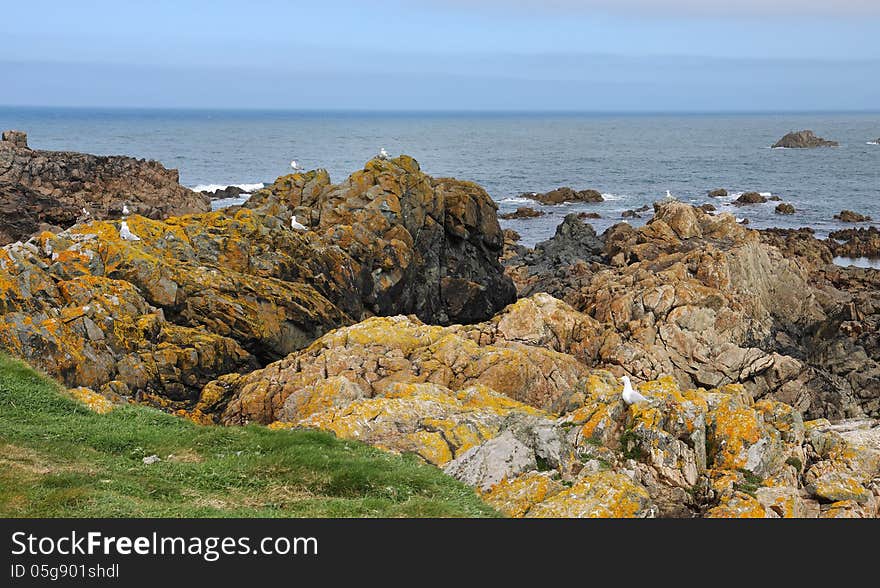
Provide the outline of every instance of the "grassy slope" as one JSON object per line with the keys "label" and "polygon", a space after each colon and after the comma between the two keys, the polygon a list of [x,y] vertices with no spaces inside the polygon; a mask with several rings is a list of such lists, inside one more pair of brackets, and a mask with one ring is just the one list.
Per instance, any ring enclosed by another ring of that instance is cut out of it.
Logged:
{"label": "grassy slope", "polygon": [[[261,427],[203,427],[149,408],[125,406],[105,415],[97,415],[63,394],[57,384],[18,361],[0,355],[0,517],[161,517],[310,516],[314,517],[493,516],[495,512],[479,500],[473,490],[410,456],[395,456],[359,443],[338,440],[329,434],[311,431],[274,431]],[[141,458],[157,453],[163,461],[145,466]]]}

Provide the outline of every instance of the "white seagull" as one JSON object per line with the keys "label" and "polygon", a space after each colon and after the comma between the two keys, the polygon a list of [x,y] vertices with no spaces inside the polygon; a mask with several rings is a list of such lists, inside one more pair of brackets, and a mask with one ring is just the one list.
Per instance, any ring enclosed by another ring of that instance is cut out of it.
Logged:
{"label": "white seagull", "polygon": [[290,163],[291,168],[295,171],[300,171],[303,169],[298,163],[296,160],[292,160]]}
{"label": "white seagull", "polygon": [[377,157],[380,159],[384,160],[388,159],[389,155],[383,146],[379,151]]}
{"label": "white seagull", "polygon": [[670,190],[667,189],[666,192],[666,199],[670,199],[673,200],[676,198],[671,194]]}
{"label": "white seagull", "polygon": [[646,402],[649,400],[632,387],[629,377],[625,375],[621,378],[624,384],[624,388],[622,394],[623,399],[626,404],[631,404],[639,402]]}
{"label": "white seagull", "polygon": [[91,216],[90,212],[84,207],[82,209],[83,215],[85,215],[87,217]]}
{"label": "white seagull", "polygon": [[134,241],[139,241],[141,240],[138,236],[131,232],[128,226],[126,221],[122,221],[119,231],[120,236],[123,240]]}
{"label": "white seagull", "polygon": [[291,228],[295,230],[307,230],[307,228],[296,220],[296,216],[294,214],[291,219]]}
{"label": "white seagull", "polygon": [[130,213],[130,211],[126,204],[124,203],[122,210],[122,214],[125,216],[129,215]]}

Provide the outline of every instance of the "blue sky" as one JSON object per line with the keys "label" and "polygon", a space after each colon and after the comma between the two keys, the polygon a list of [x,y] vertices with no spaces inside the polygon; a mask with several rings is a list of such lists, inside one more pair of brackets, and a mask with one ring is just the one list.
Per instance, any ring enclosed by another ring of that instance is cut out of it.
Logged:
{"label": "blue sky", "polygon": [[516,0],[330,0],[303,2],[272,0],[157,1],[141,3],[98,0],[60,1],[31,0],[7,5],[0,26],[4,48],[0,56],[1,104],[17,105],[328,109],[635,110],[875,110],[880,108],[880,0]]}

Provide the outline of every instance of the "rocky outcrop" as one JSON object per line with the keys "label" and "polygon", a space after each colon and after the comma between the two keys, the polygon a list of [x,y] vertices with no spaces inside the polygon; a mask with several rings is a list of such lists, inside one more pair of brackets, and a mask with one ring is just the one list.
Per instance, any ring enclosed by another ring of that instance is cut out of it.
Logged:
{"label": "rocky outcrop", "polygon": [[[228,372],[247,371],[303,348],[332,329],[384,311],[415,313],[432,322],[467,322],[470,317],[485,319],[514,298],[514,288],[497,261],[501,235],[486,193],[454,180],[436,181],[420,173],[412,160],[403,166],[391,161],[377,164],[382,173],[355,176],[336,196],[324,232],[320,220],[313,231],[297,231],[290,228],[290,208],[264,193],[262,210],[232,207],[210,213],[155,220],[131,214],[125,222],[137,241],[122,239],[119,221],[96,221],[78,224],[60,234],[44,233],[26,243],[11,244],[0,251],[0,348],[34,363],[71,386],[84,386],[99,390],[121,389],[133,396],[150,396],[175,407],[190,406],[206,382]],[[385,209],[393,196],[398,216]],[[446,223],[438,226],[429,210]]]}
{"label": "rocky outcrop", "polygon": [[549,192],[543,193],[523,193],[522,197],[533,199],[546,205],[553,205],[571,202],[577,202],[596,203],[605,201],[600,192],[590,189],[577,191],[569,187],[561,187]]}
{"label": "rocky outcrop", "polygon": [[839,142],[824,139],[816,136],[812,130],[803,130],[801,131],[791,132],[787,134],[771,146],[774,148],[810,148],[839,146]]}
{"label": "rocky outcrop", "polygon": [[480,321],[492,315],[515,299],[515,289],[498,261],[504,242],[496,214],[497,206],[485,191],[475,184],[448,178],[435,179],[422,173],[417,162],[409,156],[391,159],[374,159],[339,185],[331,184],[327,171],[321,170],[284,176],[251,197],[245,206],[289,221],[292,213],[326,244],[344,250],[351,261],[351,273],[367,278],[361,297],[368,311],[376,315],[414,314],[426,322],[443,324]]}
{"label": "rocky outcrop", "polygon": [[73,225],[82,213],[79,209],[20,185],[0,182],[0,246],[26,239],[32,235],[43,230],[58,231]]}
{"label": "rocky outcrop", "polygon": [[795,208],[792,204],[788,203],[779,203],[775,208],[775,213],[780,214],[788,215],[793,214],[796,212]]}
{"label": "rocky outcrop", "polygon": [[801,414],[789,405],[767,399],[755,402],[741,385],[686,389],[667,376],[638,385],[647,402],[626,406],[618,379],[607,371],[592,370],[573,358],[594,342],[593,321],[546,294],[518,301],[489,322],[469,327],[430,327],[405,317],[375,318],[327,334],[309,348],[251,374],[225,376],[207,386],[193,418],[204,422],[206,414],[230,423],[263,422],[274,428],[317,428],[395,452],[411,452],[478,490],[487,502],[509,516],[556,517],[751,516],[765,517],[836,516],[842,508],[851,516],[872,517],[878,513],[880,442],[872,420],[832,425],[827,421],[804,422]]}
{"label": "rocky outcrop", "polygon": [[767,200],[763,195],[757,192],[746,192],[741,195],[734,201],[734,205],[740,206],[745,205],[765,203]]}
{"label": "rocky outcrop", "polygon": [[[756,398],[768,397],[788,402],[812,417],[840,418],[875,413],[874,363],[880,355],[871,340],[857,343],[848,335],[839,340],[838,318],[852,296],[855,285],[815,287],[817,282],[828,282],[812,273],[832,260],[831,249],[806,232],[751,232],[726,213],[713,216],[681,202],[659,203],[654,218],[639,229],[622,223],[611,228],[589,248],[541,269],[537,250],[510,256],[505,262],[522,296],[541,291],[557,296],[596,320],[602,344],[589,365],[622,370],[643,381],[671,374],[682,387],[715,387],[732,383],[742,384]],[[874,303],[866,300],[860,306],[870,313]],[[855,354],[852,361],[842,361],[847,351]],[[871,330],[870,321],[858,328]],[[856,354],[854,345],[864,348]],[[812,255],[811,261],[799,256]]]}
{"label": "rocky outcrop", "polygon": [[520,296],[528,296],[537,292],[545,292],[562,299],[566,299],[566,294],[580,283],[589,280],[592,265],[603,261],[603,252],[604,244],[591,225],[582,222],[577,214],[567,214],[564,220],[557,228],[553,238],[537,244],[533,251],[522,248],[505,257],[506,270],[516,285]]}
{"label": "rocky outcrop", "polygon": [[863,215],[850,210],[843,210],[838,214],[834,215],[834,219],[843,222],[868,222],[872,220],[870,216]]}
{"label": "rocky outcrop", "polygon": [[507,220],[534,218],[543,216],[547,213],[528,207],[518,207],[516,211],[500,215],[500,218]]}
{"label": "rocky outcrop", "polygon": [[713,198],[728,197],[728,190],[721,188],[708,191],[708,196]]}
{"label": "rocky outcrop", "polygon": [[835,255],[853,258],[861,257],[872,258],[880,258],[880,229],[875,226],[852,229],[847,229],[830,232],[829,244]]}
{"label": "rocky outcrop", "polygon": [[28,148],[26,134],[15,131],[6,131],[0,144],[0,182],[23,186],[79,211],[85,208],[93,218],[118,218],[125,203],[131,212],[157,219],[176,215],[210,211],[210,199],[180,185],[178,171],[166,169],[159,162],[120,156],[99,156],[70,152],[34,150]]}

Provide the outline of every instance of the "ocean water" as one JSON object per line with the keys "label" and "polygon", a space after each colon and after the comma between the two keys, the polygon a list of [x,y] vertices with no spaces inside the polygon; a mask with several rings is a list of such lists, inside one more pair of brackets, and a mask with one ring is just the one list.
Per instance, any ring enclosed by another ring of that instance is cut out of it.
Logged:
{"label": "ocean water", "polygon": [[[200,189],[236,184],[252,189],[290,171],[289,162],[294,158],[305,168],[327,168],[335,182],[343,179],[384,147],[392,156],[403,152],[416,158],[426,173],[475,181],[489,192],[503,214],[525,204],[548,212],[538,219],[502,221],[502,226],[518,230],[527,246],[550,237],[565,213],[586,211],[599,213],[603,218],[590,221],[600,232],[620,219],[620,212],[654,202],[670,192],[679,199],[697,204],[707,202],[749,221],[751,228],[813,226],[821,237],[842,225],[831,218],[842,209],[850,209],[872,216],[880,225],[880,113],[631,115],[591,114],[346,113],[225,111],[173,111],[0,108],[0,128],[25,130],[31,147],[152,158],[180,171],[181,184]],[[523,192],[546,191],[561,186],[597,189],[607,197],[604,203],[545,207],[519,197]],[[810,128],[823,137],[840,141],[841,147],[806,150],[769,149],[770,145],[788,131]],[[795,206],[796,215],[775,215],[776,202],[737,208],[730,203],[741,192],[751,190],[778,195]],[[724,187],[732,194],[726,199],[709,199],[707,190]],[[640,225],[649,215],[628,222]]]}

